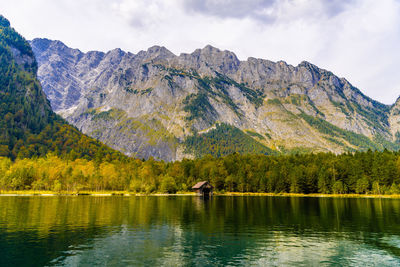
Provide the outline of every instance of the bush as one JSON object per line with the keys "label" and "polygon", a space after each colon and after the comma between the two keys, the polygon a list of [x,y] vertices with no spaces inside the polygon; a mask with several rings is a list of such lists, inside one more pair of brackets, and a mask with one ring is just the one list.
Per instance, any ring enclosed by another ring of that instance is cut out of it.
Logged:
{"label": "bush", "polygon": [[142,186],[140,182],[141,181],[135,180],[137,179],[132,179],[129,186],[129,190],[136,193],[141,192]]}
{"label": "bush", "polygon": [[397,184],[393,183],[390,188],[389,193],[392,194],[400,194],[400,188]]}
{"label": "bush", "polygon": [[369,189],[369,182],[366,176],[362,178],[357,180],[356,187],[356,193],[361,194],[367,193]]}
{"label": "bush", "polygon": [[53,186],[53,191],[58,192],[60,192],[62,188],[62,185],[60,181],[59,180],[55,180]]}
{"label": "bush", "polygon": [[346,187],[342,182],[342,181],[339,180],[335,182],[332,187],[332,190],[334,194],[343,194],[347,192],[347,188]]}
{"label": "bush", "polygon": [[176,193],[177,189],[177,187],[174,178],[168,175],[164,175],[162,178],[161,186],[160,188],[161,192],[166,193]]}
{"label": "bush", "polygon": [[382,189],[378,181],[375,181],[372,185],[372,193],[375,194],[382,194]]}

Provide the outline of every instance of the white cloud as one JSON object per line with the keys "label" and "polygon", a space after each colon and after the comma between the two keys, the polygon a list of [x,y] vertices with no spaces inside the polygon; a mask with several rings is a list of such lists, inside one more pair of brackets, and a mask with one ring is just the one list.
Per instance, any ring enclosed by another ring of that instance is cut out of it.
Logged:
{"label": "white cloud", "polygon": [[14,0],[0,2],[0,10],[11,22],[14,27],[27,38],[44,37],[61,40],[70,46],[85,50],[108,50],[118,47],[135,53],[156,44],[165,46],[175,53],[188,52],[208,44],[233,51],[242,59],[252,56],[274,60],[283,60],[296,65],[304,59],[346,78],[370,97],[386,103],[393,103],[400,93],[400,76],[397,72],[397,63],[400,59],[399,47],[400,39],[400,2],[396,0],[313,0],[213,0],[82,0],[78,1],[68,0]]}

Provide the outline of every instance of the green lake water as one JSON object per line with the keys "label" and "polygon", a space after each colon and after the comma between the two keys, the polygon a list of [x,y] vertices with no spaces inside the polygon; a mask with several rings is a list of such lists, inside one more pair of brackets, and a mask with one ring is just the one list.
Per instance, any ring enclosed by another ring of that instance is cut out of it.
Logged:
{"label": "green lake water", "polygon": [[7,266],[400,266],[400,199],[317,198],[295,197],[237,197],[218,196],[208,199],[190,196],[104,197],[97,196],[51,197],[1,196],[0,201],[0,266]]}

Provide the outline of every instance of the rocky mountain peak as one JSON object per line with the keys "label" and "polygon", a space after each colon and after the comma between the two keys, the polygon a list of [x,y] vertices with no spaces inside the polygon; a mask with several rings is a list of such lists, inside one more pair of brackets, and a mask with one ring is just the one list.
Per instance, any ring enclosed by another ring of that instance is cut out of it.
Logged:
{"label": "rocky mountain peak", "polygon": [[147,53],[150,54],[154,54],[161,55],[167,57],[174,57],[175,55],[169,50],[163,46],[160,46],[156,45],[147,49]]}
{"label": "rocky mountain peak", "polygon": [[125,52],[119,48],[114,48],[116,49],[113,49],[107,52],[107,54],[118,55],[120,55],[121,56],[125,54]]}
{"label": "rocky mountain peak", "polygon": [[53,41],[46,38],[36,38],[29,43],[34,44],[35,48],[38,50],[45,51],[50,48],[51,45],[53,49],[61,50],[65,49],[69,49],[65,44],[60,41]]}
{"label": "rocky mountain peak", "polygon": [[46,51],[50,49],[53,50],[59,51],[61,53],[67,53],[65,52],[71,53],[72,50],[76,53],[82,53],[81,51],[77,49],[73,49],[69,47],[62,42],[57,40],[55,41],[44,38],[36,38],[29,42],[36,50]]}
{"label": "rocky mountain peak", "polygon": [[232,74],[236,72],[239,68],[240,62],[237,57],[234,53],[226,50],[222,51],[221,50],[210,45],[206,45],[203,49],[197,49],[189,55],[181,55],[187,58],[189,56],[193,66],[193,62],[194,63],[201,68],[207,68],[207,67],[224,74]]}
{"label": "rocky mountain peak", "polygon": [[147,53],[147,58],[149,59],[158,60],[156,59],[163,60],[167,60],[176,57],[172,52],[163,46],[152,46],[146,51]]}
{"label": "rocky mountain peak", "polygon": [[135,55],[128,53],[128,55],[133,56],[138,60],[142,62],[143,63],[147,63],[151,62],[157,64],[168,64],[169,61],[177,57],[173,53],[163,46],[160,46],[156,45],[149,48],[145,51],[140,51]]}
{"label": "rocky mountain peak", "polygon": [[[67,60],[69,61],[73,61],[84,54],[78,49],[74,49],[69,47],[62,42],[57,40],[58,41],[54,41],[44,38],[36,38],[29,42],[33,49],[38,62],[46,62],[53,61],[51,62],[59,61],[63,61]],[[57,53],[49,53],[49,51],[57,51]],[[63,55],[64,57],[62,60],[58,55]],[[52,57],[52,59],[49,58]]]}
{"label": "rocky mountain peak", "polygon": [[38,51],[46,51],[50,46],[55,44],[59,42],[61,43],[60,41],[54,42],[56,41],[52,41],[46,38],[36,38],[31,41],[30,40],[30,44],[34,46]]}
{"label": "rocky mountain peak", "polygon": [[114,65],[119,64],[123,57],[126,53],[120,49],[118,48],[111,50],[107,52],[104,56],[104,60],[109,63]]}
{"label": "rocky mountain peak", "polygon": [[302,61],[297,67],[297,68],[301,74],[302,78],[302,82],[303,82],[310,85],[308,86],[313,86],[319,81],[320,81],[322,75],[326,74],[324,70],[321,69],[315,65],[310,63],[306,61]]}
{"label": "rocky mountain peak", "polygon": [[307,61],[303,61],[296,67],[304,67],[310,69],[315,69],[319,70],[319,68],[315,65]]}
{"label": "rocky mountain peak", "polygon": [[204,56],[210,56],[215,55],[221,52],[221,50],[220,49],[215,47],[211,45],[206,45],[204,48],[200,49],[196,49],[193,53],[193,54],[197,54],[199,53]]}

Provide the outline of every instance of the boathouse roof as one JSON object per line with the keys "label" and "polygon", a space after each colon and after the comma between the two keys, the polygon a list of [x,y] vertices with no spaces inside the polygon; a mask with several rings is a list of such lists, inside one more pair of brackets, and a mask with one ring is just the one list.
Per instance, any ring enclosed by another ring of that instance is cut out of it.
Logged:
{"label": "boathouse roof", "polygon": [[210,185],[208,181],[202,181],[197,183],[191,188],[194,189],[199,189],[203,187],[204,186],[209,185],[212,189],[211,183]]}

